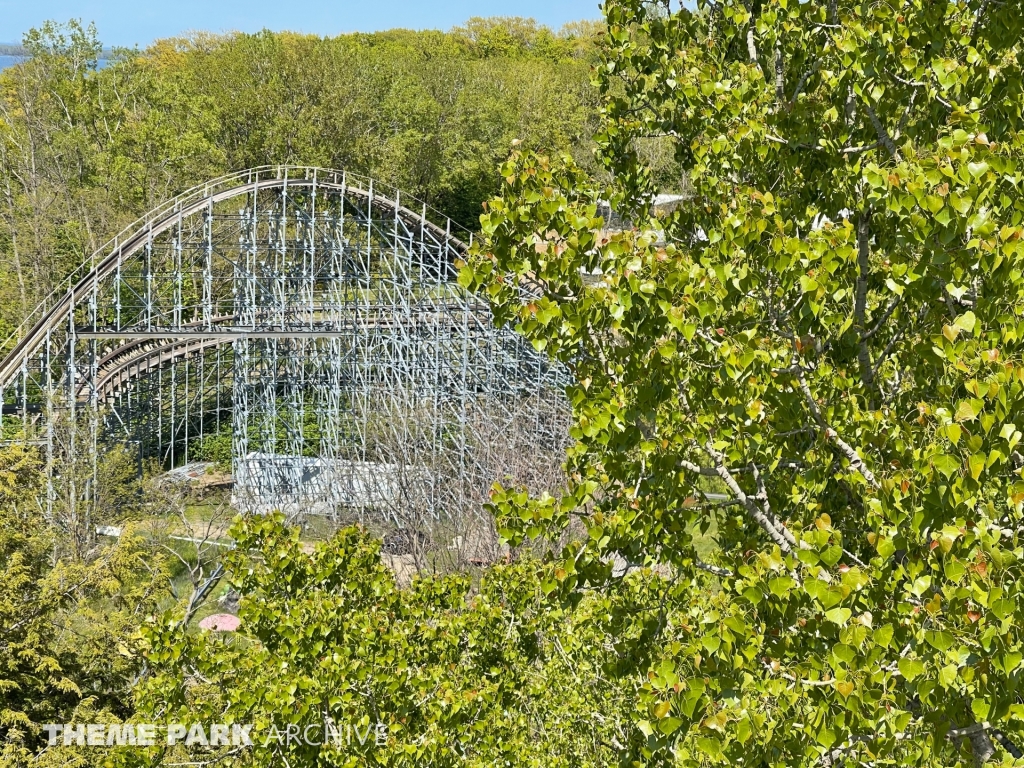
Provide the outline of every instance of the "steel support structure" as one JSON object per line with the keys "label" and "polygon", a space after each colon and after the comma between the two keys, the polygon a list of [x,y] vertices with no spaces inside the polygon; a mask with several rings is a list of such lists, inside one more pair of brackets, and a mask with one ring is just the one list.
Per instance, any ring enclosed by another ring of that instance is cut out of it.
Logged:
{"label": "steel support structure", "polygon": [[444,217],[378,183],[339,171],[273,166],[220,178],[171,200],[125,230],[76,273],[0,349],[1,440],[33,441],[44,447],[52,469],[55,425],[68,424],[71,450],[96,452],[102,442],[124,440],[169,468],[192,460],[205,440],[230,430],[235,503],[245,512],[274,510],[326,515],[377,514],[401,523],[479,504],[488,487],[504,473],[502,447],[534,445],[536,462],[555,462],[567,441],[566,371],[545,359],[512,330],[494,328],[486,304],[457,285],[456,266],[469,238]]}

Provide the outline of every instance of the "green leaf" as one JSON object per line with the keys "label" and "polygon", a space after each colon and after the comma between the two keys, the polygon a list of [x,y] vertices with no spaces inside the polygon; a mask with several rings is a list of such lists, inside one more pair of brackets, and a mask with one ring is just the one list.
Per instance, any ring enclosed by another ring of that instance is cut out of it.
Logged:
{"label": "green leaf", "polygon": [[955,418],[959,422],[970,421],[975,419],[981,410],[976,400],[962,400],[958,405]]}
{"label": "green leaf", "polygon": [[742,596],[755,606],[763,600],[763,594],[760,589],[753,587],[748,587],[742,591]]}
{"label": "green leaf", "polygon": [[735,725],[736,739],[742,744],[747,742],[750,737],[752,730],[749,717],[742,717]]}
{"label": "green leaf", "polygon": [[983,454],[974,454],[969,457],[969,466],[971,477],[976,480],[979,478],[986,465],[986,456]]}
{"label": "green leaf", "polygon": [[800,561],[809,566],[815,566],[820,562],[820,558],[817,553],[809,549],[801,549],[797,551],[797,556]]}
{"label": "green leaf", "polygon": [[1007,675],[1012,675],[1018,671],[1024,656],[1020,652],[1014,651],[1009,651],[1002,654],[1000,661],[1000,666]]}
{"label": "green leaf", "polygon": [[917,578],[914,582],[911,588],[911,592],[917,597],[921,597],[931,589],[932,579],[928,574]]}
{"label": "green leaf", "polygon": [[926,666],[921,660],[904,657],[901,657],[898,661],[898,668],[902,677],[909,681],[912,681],[925,672]]}
{"label": "green leaf", "polygon": [[659,721],[658,728],[660,732],[667,736],[675,732],[682,725],[684,721],[678,718],[672,717],[667,717]]}
{"label": "green leaf", "polygon": [[772,579],[769,583],[769,588],[773,595],[781,598],[785,597],[796,584],[794,580],[788,576]]}
{"label": "green leaf", "polygon": [[925,630],[925,639],[927,643],[937,650],[941,651],[945,651],[952,647],[954,640],[953,636],[949,633],[945,631],[941,631]]}
{"label": "green leaf", "polygon": [[976,698],[972,700],[971,705],[972,712],[977,722],[984,722],[988,720],[991,707],[989,703],[982,699]]}
{"label": "green leaf", "polygon": [[967,311],[956,318],[954,325],[964,331],[970,333],[974,330],[976,323],[976,315],[971,311]]}
{"label": "green leaf", "polygon": [[835,658],[844,663],[849,664],[856,658],[857,654],[856,649],[847,644],[841,643],[833,647],[832,653]]}
{"label": "green leaf", "polygon": [[947,436],[954,445],[958,444],[962,434],[962,428],[956,424],[950,424],[945,427]]}
{"label": "green leaf", "polygon": [[990,609],[996,617],[1002,620],[1010,618],[1014,613],[1015,609],[1015,605],[1013,601],[1002,598],[992,602]]}
{"label": "green leaf", "polygon": [[883,536],[878,536],[876,548],[879,555],[883,558],[890,558],[895,553],[896,549],[895,545],[891,539]]}
{"label": "green leaf", "polygon": [[989,168],[989,164],[983,161],[968,163],[968,168],[970,175],[974,178],[978,178],[988,172]]}
{"label": "green leaf", "polygon": [[876,644],[885,648],[889,647],[895,630],[891,624],[884,624],[873,631],[873,638]]}
{"label": "green leaf", "polygon": [[957,459],[952,456],[945,454],[933,456],[932,461],[933,466],[948,479],[959,471],[961,464]]}
{"label": "green leaf", "polygon": [[830,567],[836,565],[843,556],[842,546],[834,545],[820,553],[820,559]]}
{"label": "green leaf", "polygon": [[850,609],[843,607],[828,610],[825,614],[826,619],[838,625],[845,625],[852,615]]}
{"label": "green leaf", "polygon": [[824,725],[818,729],[814,735],[816,742],[827,749],[829,749],[836,743],[836,732],[826,725]]}
{"label": "green leaf", "polygon": [[948,664],[941,669],[938,677],[940,685],[944,688],[948,688],[953,685],[957,678],[957,666],[954,664]]}
{"label": "green leaf", "polygon": [[824,582],[815,578],[810,578],[805,581],[803,585],[804,591],[811,597],[823,605],[828,596],[828,585]]}
{"label": "green leaf", "polygon": [[807,293],[817,291],[819,287],[819,283],[812,278],[805,275],[799,279],[802,292]]}

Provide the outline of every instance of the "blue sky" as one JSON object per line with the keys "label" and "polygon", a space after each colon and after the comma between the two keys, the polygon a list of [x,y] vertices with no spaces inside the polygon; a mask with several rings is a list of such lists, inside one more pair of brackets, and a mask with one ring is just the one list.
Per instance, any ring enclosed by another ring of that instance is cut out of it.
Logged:
{"label": "blue sky", "polygon": [[555,28],[570,20],[600,17],[597,0],[170,0],[0,0],[0,43],[19,43],[23,32],[48,20],[65,21],[72,17],[96,23],[100,39],[104,45],[143,46],[157,38],[172,36],[188,30],[227,31],[289,30],[326,35],[357,31],[370,31],[400,27],[416,29],[448,29],[473,16],[508,15],[528,16]]}

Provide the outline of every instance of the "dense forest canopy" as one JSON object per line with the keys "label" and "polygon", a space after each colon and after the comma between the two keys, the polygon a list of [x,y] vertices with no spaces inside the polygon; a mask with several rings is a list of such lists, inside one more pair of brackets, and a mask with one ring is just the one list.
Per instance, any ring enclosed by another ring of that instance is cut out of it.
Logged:
{"label": "dense forest canopy", "polygon": [[176,193],[228,171],[269,164],[300,164],[345,169],[387,181],[473,229],[483,201],[497,190],[497,166],[514,140],[545,151],[568,150],[587,158],[598,102],[589,74],[597,56],[598,23],[577,22],[557,32],[524,18],[475,18],[450,32],[397,30],[326,38],[283,32],[216,35],[202,33],[158,41],[145,50],[120,50],[100,66],[103,48],[92,26],[48,24],[25,35],[24,46],[31,58],[0,73],[0,337],[5,337],[38,301],[125,224]]}
{"label": "dense forest canopy", "polygon": [[[675,566],[673,606],[700,605],[676,648],[664,642],[667,675],[653,663],[640,697],[652,705],[637,765],[868,766],[1021,765],[1024,590],[1024,460],[1019,447],[1024,396],[1024,200],[1024,90],[1021,2],[699,1],[695,11],[642,0],[606,0],[607,44],[596,78],[606,97],[597,143],[614,183],[602,186],[568,160],[517,151],[504,166],[502,196],[491,201],[462,282],[490,296],[494,315],[573,368],[574,444],[568,455],[569,495],[529,500],[516,490],[491,495],[512,542],[587,524],[589,539],[566,547],[560,562],[566,596],[606,583],[610,555]],[[653,209],[657,177],[634,149],[639,139],[668,136],[692,184],[688,201],[669,212]],[[608,232],[599,213],[604,199],[639,223],[633,231]],[[524,299],[515,287],[528,274],[545,292]],[[715,552],[700,553],[694,531],[715,535]],[[717,585],[717,604],[701,602],[701,584]]]}

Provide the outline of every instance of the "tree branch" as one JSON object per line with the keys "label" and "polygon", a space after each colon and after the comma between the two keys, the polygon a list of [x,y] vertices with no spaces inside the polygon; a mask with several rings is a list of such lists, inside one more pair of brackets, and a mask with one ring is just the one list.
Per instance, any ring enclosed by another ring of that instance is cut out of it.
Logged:
{"label": "tree branch", "polygon": [[699,569],[720,577],[731,577],[734,575],[731,570],[705,563],[699,559],[695,559],[694,562],[696,567]]}
{"label": "tree branch", "polygon": [[817,70],[820,65],[820,59],[815,59],[808,70],[802,74],[797,84],[789,104],[789,109],[793,109],[798,98],[802,93],[807,81]]}
{"label": "tree branch", "polygon": [[896,137],[899,138],[904,130],[909,121],[913,108],[918,92],[918,90],[914,90],[911,94],[907,107],[901,119],[896,132]]}
{"label": "tree branch", "polygon": [[896,308],[899,307],[902,301],[902,297],[898,297],[891,302],[877,322],[864,336],[865,339],[869,339],[873,337],[891,317]]}
{"label": "tree branch", "polygon": [[901,158],[894,141],[888,131],[878,117],[873,108],[870,104],[865,104],[865,108],[881,143],[889,153],[892,158],[899,162]]}
{"label": "tree branch", "polygon": [[991,727],[987,721],[980,723],[974,723],[970,725],[959,728],[950,728],[947,732],[947,738],[952,739],[960,739],[972,736],[977,733],[987,730]]}
{"label": "tree branch", "polygon": [[1016,760],[1024,758],[1024,752],[1014,743],[1000,730],[994,729],[991,736]]}
{"label": "tree branch", "polygon": [[218,563],[210,577],[202,584],[195,589],[190,599],[183,619],[181,625],[186,626],[224,573],[224,568],[222,563]]}
{"label": "tree branch", "polygon": [[866,390],[869,401],[873,408],[875,387],[874,372],[866,332],[866,311],[868,284],[870,269],[870,213],[866,210],[860,213],[857,223],[858,259],[858,276],[856,282],[854,314],[854,320],[858,333],[858,358],[862,381]]}
{"label": "tree branch", "polygon": [[774,52],[775,84],[777,101],[781,104],[785,104],[785,91],[784,86],[785,82],[784,73],[784,65],[780,42],[777,36]]}
{"label": "tree branch", "polygon": [[[712,467],[704,467],[685,459],[679,459],[678,463],[680,467],[701,476],[710,477],[719,477],[718,469]],[[775,466],[777,468],[801,469],[805,466],[802,462],[789,459],[779,460]],[[730,470],[733,474],[748,473],[759,471],[755,464],[733,468]],[[781,433],[784,435],[788,435],[806,432],[812,432],[816,430],[808,429],[795,430],[788,433]],[[788,371],[788,369],[783,369],[783,372]]]}
{"label": "tree branch", "polygon": [[875,142],[874,144],[852,147],[848,147],[841,150],[841,154],[857,154],[868,151],[874,150],[880,146],[880,142]]}
{"label": "tree branch", "polygon": [[989,762],[994,757],[996,750],[987,732],[991,726],[987,721],[960,728],[950,729],[947,735],[952,739],[968,738],[970,742],[975,766],[982,766]]}
{"label": "tree branch", "polygon": [[985,13],[990,3],[990,0],[982,0],[977,12],[970,34],[970,38],[973,42],[980,27],[983,22]]}
{"label": "tree branch", "polygon": [[679,464],[681,467],[693,473],[707,477],[718,477],[719,475],[718,471],[714,468],[710,467],[702,467],[685,459],[680,459]]}
{"label": "tree branch", "polygon": [[796,376],[801,390],[815,420],[823,430],[825,435],[847,458],[854,469],[861,474],[873,489],[879,490],[880,486],[872,471],[867,466],[856,450],[842,439],[836,430],[827,423],[810,389],[798,360],[794,356],[794,362],[792,369]]}
{"label": "tree branch", "polygon": [[[880,367],[883,361],[886,360],[893,350],[896,344],[901,340],[913,323],[914,318],[912,317],[900,327],[878,357],[876,368]],[[917,314],[917,321],[923,320],[930,310],[929,306],[925,303],[921,308]],[[953,317],[957,316],[954,310]]]}
{"label": "tree branch", "polygon": [[769,518],[756,502],[745,494],[726,465],[724,455],[715,449],[712,440],[707,441],[705,448],[715,462],[717,474],[725,483],[737,500],[739,500],[753,518],[785,554],[790,554],[795,544],[795,540],[791,533],[775,520]]}

